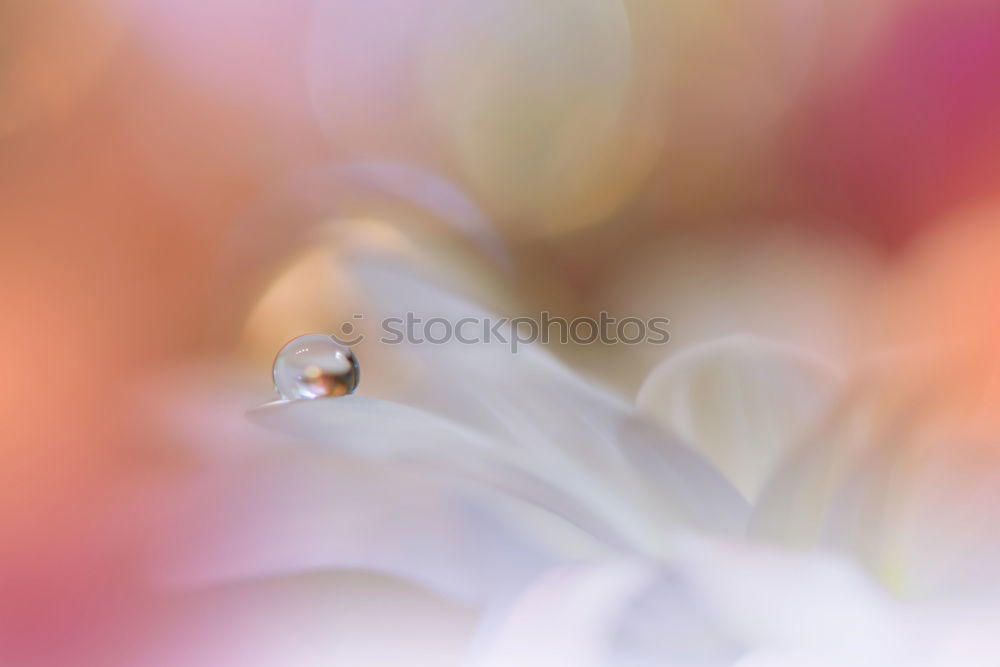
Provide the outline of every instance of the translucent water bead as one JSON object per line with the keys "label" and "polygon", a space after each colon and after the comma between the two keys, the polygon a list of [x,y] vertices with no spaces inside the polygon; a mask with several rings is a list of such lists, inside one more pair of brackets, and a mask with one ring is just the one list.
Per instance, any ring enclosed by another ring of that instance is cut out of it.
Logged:
{"label": "translucent water bead", "polygon": [[295,338],[282,347],[275,359],[273,367],[273,376],[275,387],[283,399],[293,400],[343,396],[353,393],[359,384],[360,372],[358,363],[352,351],[329,334],[309,334]]}

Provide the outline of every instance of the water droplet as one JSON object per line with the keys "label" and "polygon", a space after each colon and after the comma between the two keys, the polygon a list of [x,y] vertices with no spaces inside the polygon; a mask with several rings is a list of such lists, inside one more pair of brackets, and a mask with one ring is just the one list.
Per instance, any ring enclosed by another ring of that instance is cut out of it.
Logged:
{"label": "water droplet", "polygon": [[275,387],[283,399],[292,400],[343,396],[353,393],[359,384],[360,376],[359,365],[352,351],[329,334],[307,334],[289,341],[278,353],[274,361],[273,374]]}

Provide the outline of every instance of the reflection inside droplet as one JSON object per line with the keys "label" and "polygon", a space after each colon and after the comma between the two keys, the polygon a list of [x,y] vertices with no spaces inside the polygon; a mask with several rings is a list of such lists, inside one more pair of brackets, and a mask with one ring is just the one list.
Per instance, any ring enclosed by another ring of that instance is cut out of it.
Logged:
{"label": "reflection inside droplet", "polygon": [[352,351],[329,334],[308,334],[296,338],[287,343],[278,353],[274,361],[273,374],[275,388],[284,400],[310,399],[341,396],[353,393],[359,384],[360,374],[359,366]]}

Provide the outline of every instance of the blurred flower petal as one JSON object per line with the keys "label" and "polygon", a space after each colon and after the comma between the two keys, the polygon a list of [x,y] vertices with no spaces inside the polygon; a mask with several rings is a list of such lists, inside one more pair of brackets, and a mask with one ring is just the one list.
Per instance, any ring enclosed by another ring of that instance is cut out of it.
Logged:
{"label": "blurred flower petal", "polygon": [[[848,560],[813,552],[804,554],[746,544],[692,540],[679,547],[675,564],[694,591],[711,605],[735,635],[749,645],[801,650],[806,654],[834,650],[844,659],[852,655],[869,656],[898,648],[895,602]],[[853,632],[857,627],[865,627],[864,633]],[[840,664],[856,664],[848,660]]]}
{"label": "blurred flower petal", "polygon": [[837,377],[832,367],[809,353],[791,346],[750,336],[734,336],[694,346],[675,355],[656,368],[640,390],[637,401],[639,410],[696,448],[722,470],[749,499],[754,499],[783,456],[795,446],[828,410],[839,389]]}
{"label": "blurred flower petal", "polygon": [[617,346],[615,355],[606,355],[610,373],[629,373],[632,386],[638,387],[653,366],[663,360],[668,353],[727,336],[751,334],[811,351],[816,355],[847,364],[855,361],[874,336],[863,326],[872,311],[862,310],[870,293],[887,276],[877,257],[855,240],[841,235],[808,235],[788,229],[760,232],[757,221],[736,219],[727,233],[686,236],[634,251],[612,271],[601,293],[601,302],[614,304],[616,316],[667,317],[671,320],[669,345]]}
{"label": "blurred flower petal", "polygon": [[421,43],[428,30],[428,23],[442,11],[443,0],[369,0],[361,3],[342,0],[316,0],[313,4],[305,50],[305,73],[314,115],[325,134],[338,153],[358,157],[379,155],[409,159],[425,163],[436,163],[437,149],[432,125],[420,102],[417,66]]}
{"label": "blurred flower petal", "polygon": [[683,525],[716,534],[736,536],[744,535],[751,513],[751,506],[729,480],[696,451],[664,434],[663,430],[645,418],[633,416],[623,421],[618,445],[635,469],[641,472],[641,481],[651,492],[654,511],[662,512],[669,508],[670,512],[679,516]]}
{"label": "blurred flower petal", "polygon": [[475,611],[439,598],[416,587],[387,577],[365,573],[342,572],[301,575],[217,587],[169,599],[157,630],[141,653],[122,663],[152,667],[350,667],[406,667],[416,664],[444,667],[463,665],[464,652],[477,620]]}
{"label": "blurred flower petal", "polygon": [[913,655],[909,632],[922,627],[916,623],[908,627],[903,621],[912,619],[871,580],[845,560],[818,554],[799,554],[737,543],[692,539],[680,541],[675,555],[659,565],[634,561],[556,568],[541,576],[496,619],[486,617],[476,649],[479,665],[499,666],[559,664],[558,656],[571,655],[573,665],[648,667],[727,667],[731,665],[790,665],[791,656],[800,656],[803,665],[828,665],[904,666]]}
{"label": "blurred flower petal", "polygon": [[[473,604],[506,594],[540,569],[558,560],[601,552],[601,547],[576,529],[541,510],[461,479],[400,466],[374,466],[325,455],[297,453],[293,456],[266,456],[225,469],[211,468],[169,493],[164,516],[172,527],[162,539],[182,548],[162,549],[156,576],[165,583],[184,588],[309,572],[349,568],[382,572],[411,581],[458,600]],[[211,520],[206,523],[206,508],[211,508]]]}
{"label": "blurred flower petal", "polygon": [[502,212],[501,219],[520,225],[520,231],[535,233],[570,228],[591,222],[619,204],[629,190],[612,181],[628,180],[635,167],[616,157],[633,71],[633,47],[628,13],[620,0],[565,3],[551,0],[492,0],[474,3],[449,0],[437,11],[422,44],[422,75],[426,105],[452,145],[464,173],[492,208]]}
{"label": "blurred flower petal", "polygon": [[[603,513],[623,504],[646,509],[643,521],[660,526],[659,531],[644,531],[623,519],[618,525],[638,544],[657,545],[668,537],[665,526],[689,522],[700,513],[689,508],[704,508],[696,525],[733,528],[745,517],[745,507],[728,483],[698,455],[672,443],[654,447],[657,463],[648,477],[628,457],[643,457],[643,438],[636,438],[631,406],[618,396],[573,373],[538,344],[522,342],[514,354],[509,343],[493,342],[472,345],[453,340],[440,344],[399,344],[400,350],[423,365],[404,394],[406,401],[483,431],[517,449],[530,462],[531,468],[554,480],[590,480]],[[412,313],[425,319],[437,317],[454,322],[469,316],[481,322],[497,322],[497,316],[408,272],[369,262],[356,271],[384,318]],[[702,480],[702,485],[667,482],[673,476]],[[508,325],[497,329],[509,341],[513,333]],[[706,518],[720,512],[725,519]],[[674,502],[663,502],[672,493]]]}
{"label": "blurred flower petal", "polygon": [[584,521],[584,527],[603,535],[608,528],[593,520],[604,513],[591,514],[596,508],[587,499],[590,494],[606,495],[595,479],[584,476],[576,470],[568,469],[564,475],[551,478],[544,476],[548,468],[532,458],[531,454],[450,420],[408,406],[352,395],[335,401],[299,401],[263,406],[250,414],[253,420],[272,429],[295,436],[310,444],[333,447],[339,451],[376,461],[408,463],[459,476],[503,490],[517,497],[525,497],[550,510],[567,514],[568,518]]}
{"label": "blurred flower petal", "polygon": [[1000,595],[1000,555],[991,526],[997,519],[992,509],[1000,500],[1000,477],[991,439],[983,443],[970,428],[967,394],[976,383],[967,373],[957,374],[948,364],[936,366],[911,354],[871,370],[811,438],[790,455],[764,491],[752,522],[752,534],[785,544],[826,545],[851,554],[871,569],[886,587],[905,598],[919,600]]}
{"label": "blurred flower petal", "polygon": [[[517,474],[485,457],[479,461],[475,443],[483,439],[428,416],[422,420],[417,411],[402,406],[387,420],[394,407],[389,403],[380,415],[376,409],[349,406],[351,399],[308,402],[257,411],[256,417],[280,431],[309,436],[309,446],[303,448],[301,440],[248,424],[236,401],[219,402],[227,394],[218,382],[207,392],[205,378],[190,377],[174,380],[171,411],[159,415],[169,419],[168,436],[182,439],[201,465],[165,486],[159,495],[156,580],[181,588],[320,570],[351,568],[377,570],[414,581],[453,598],[473,602],[503,594],[557,559],[588,558],[607,549],[578,528],[542,508],[557,495],[546,487],[528,482],[506,494],[491,485],[519,481]],[[527,504],[514,498],[522,487],[548,493]],[[340,405],[344,419],[324,419],[324,406]],[[215,398],[210,408],[202,398],[204,393]],[[434,444],[441,444],[440,458],[434,458]],[[450,438],[458,448],[450,450],[444,443]],[[340,445],[354,454],[345,457]]]}
{"label": "blurred flower petal", "polygon": [[650,584],[656,575],[655,569],[640,563],[627,563],[590,567],[566,567],[554,569],[538,579],[507,609],[495,627],[487,627],[488,633],[480,642],[471,664],[476,667],[548,667],[559,663],[576,667],[600,667],[607,664],[606,657],[623,610]]}

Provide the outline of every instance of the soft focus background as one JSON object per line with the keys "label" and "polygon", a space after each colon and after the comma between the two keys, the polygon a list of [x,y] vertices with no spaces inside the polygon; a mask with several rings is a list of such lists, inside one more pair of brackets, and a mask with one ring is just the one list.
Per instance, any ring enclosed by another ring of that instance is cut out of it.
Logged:
{"label": "soft focus background", "polygon": [[[506,314],[619,315],[671,317],[673,341],[664,348],[559,347],[555,352],[597,381],[632,396],[651,366],[678,347],[740,329],[808,346],[851,366],[898,344],[972,349],[976,368],[989,367],[996,349],[1000,172],[1000,4],[987,0],[0,0],[0,341],[4,354],[0,402],[0,662],[11,665],[136,665],[130,654],[180,614],[148,586],[149,563],[164,554],[157,517],[167,489],[195,465],[183,452],[173,416],[176,373],[226,377],[224,401],[210,389],[191,404],[236,413],[271,398],[270,361],[284,340],[307,331],[334,329],[366,306],[344,261],[360,254],[419,264],[447,284]],[[400,362],[366,342],[360,350],[366,394],[391,396],[405,373]],[[201,609],[198,624],[209,629],[225,609]],[[200,516],[207,530],[226,518],[207,505]]]}

